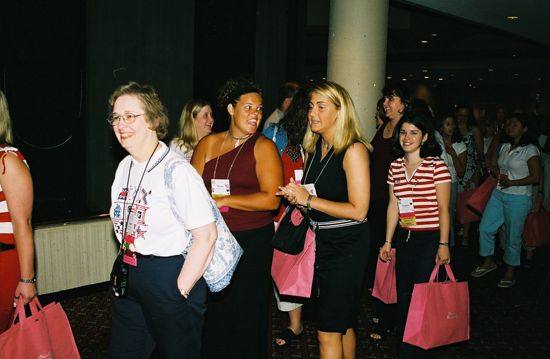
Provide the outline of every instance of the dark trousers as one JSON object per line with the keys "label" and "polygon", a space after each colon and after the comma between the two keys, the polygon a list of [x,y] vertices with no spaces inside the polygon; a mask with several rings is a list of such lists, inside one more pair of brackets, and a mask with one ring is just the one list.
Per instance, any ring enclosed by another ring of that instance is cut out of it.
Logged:
{"label": "dark trousers", "polygon": [[138,256],[138,267],[130,266],[128,284],[128,296],[124,298],[117,298],[111,295],[112,307],[112,325],[109,352],[109,358],[149,358],[157,345],[162,358],[194,359],[200,357],[202,331],[204,320],[206,295],[207,289],[206,284],[202,278],[194,286],[187,300],[180,293],[177,287],[177,279],[184,262],[183,256],[175,256],[166,258],[150,256]]}
{"label": "dark trousers", "polygon": [[[386,219],[388,203],[388,199],[372,200],[368,214],[368,218],[371,225],[371,245],[368,264],[367,267],[366,284],[369,288],[373,287],[380,246],[381,247],[385,242],[386,228]],[[384,335],[393,330],[395,326],[395,318],[396,304],[387,304],[373,297],[373,301],[375,305],[375,315],[379,320],[378,330],[382,332],[376,334]]]}
{"label": "dark trousers", "polygon": [[[421,283],[428,282],[431,273],[434,269],[439,240],[439,231],[411,231],[408,240],[407,237],[409,232],[399,228],[396,240],[396,274],[397,296],[397,337],[402,340],[414,285],[416,283]],[[399,348],[399,359],[412,358],[433,358],[433,351],[429,350],[425,350],[407,343],[401,342]]]}

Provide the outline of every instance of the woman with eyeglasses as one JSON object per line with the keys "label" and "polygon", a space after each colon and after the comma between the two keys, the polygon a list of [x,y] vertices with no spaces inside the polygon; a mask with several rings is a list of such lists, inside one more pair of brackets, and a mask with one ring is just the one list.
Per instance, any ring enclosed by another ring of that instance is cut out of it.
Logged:
{"label": "woman with eyeglasses", "polygon": [[[167,133],[168,120],[164,106],[153,87],[131,82],[116,88],[109,100],[111,115],[108,120],[119,143],[129,154],[119,163],[111,189],[111,204],[110,213],[116,237],[121,244],[120,256],[128,271],[128,282],[125,295],[119,291],[112,290],[112,321],[109,358],[148,358],[156,346],[162,358],[199,358],[206,303],[207,286],[202,277],[212,255],[217,235],[211,200],[200,177],[188,162],[172,151],[161,141]],[[187,249],[186,258],[181,254]]]}
{"label": "woman with eyeglasses", "polygon": [[33,203],[33,185],[31,175],[25,159],[18,149],[12,146],[13,138],[8,103],[5,94],[0,90],[0,219],[0,334],[10,326],[9,318],[18,300],[22,298],[25,304],[32,300],[37,294],[34,261],[33,233],[31,223],[31,218]]}
{"label": "woman with eyeglasses", "polygon": [[218,105],[227,110],[229,117],[229,130],[206,137],[198,144],[192,158],[192,164],[203,178],[205,184],[218,206],[229,228],[241,246],[244,252],[233,275],[231,284],[220,293],[211,293],[209,297],[203,345],[203,358],[258,359],[267,357],[271,283],[270,270],[273,250],[270,242],[274,232],[272,211],[279,207],[279,198],[275,196],[278,186],[282,184],[283,174],[281,161],[275,143],[257,132],[262,116],[262,97],[260,89],[248,79],[238,78],[227,81],[219,90]]}
{"label": "woman with eyeglasses", "polygon": [[192,156],[195,147],[201,139],[212,132],[212,127],[214,123],[214,119],[212,113],[212,109],[210,105],[207,101],[199,99],[194,99],[185,104],[180,117],[179,124],[179,134],[170,142],[170,148],[180,154],[190,163]]}

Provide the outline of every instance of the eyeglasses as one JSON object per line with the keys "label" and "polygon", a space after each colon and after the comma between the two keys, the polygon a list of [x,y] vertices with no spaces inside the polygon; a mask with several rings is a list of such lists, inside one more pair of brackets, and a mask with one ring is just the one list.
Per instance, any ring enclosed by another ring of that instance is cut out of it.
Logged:
{"label": "eyeglasses", "polygon": [[126,124],[130,124],[134,123],[137,117],[145,115],[145,113],[139,114],[127,113],[129,114],[121,115],[117,115],[113,114],[111,115],[106,119],[108,123],[112,126],[116,126],[121,120]]}

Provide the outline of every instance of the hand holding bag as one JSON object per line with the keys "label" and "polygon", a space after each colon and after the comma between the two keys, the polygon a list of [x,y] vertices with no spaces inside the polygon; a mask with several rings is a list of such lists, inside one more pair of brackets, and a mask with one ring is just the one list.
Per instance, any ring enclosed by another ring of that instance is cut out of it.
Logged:
{"label": "hand holding bag", "polygon": [[397,302],[396,278],[395,269],[395,263],[396,259],[395,254],[395,247],[390,250],[391,259],[385,262],[378,258],[376,269],[375,279],[372,292],[372,296],[379,299],[386,304],[393,304]]}
{"label": "hand holding bag", "polygon": [[274,248],[282,252],[295,255],[301,253],[304,248],[306,233],[309,228],[309,223],[308,218],[306,218],[296,206],[289,205],[284,214],[279,222],[272,240],[272,244]]}
{"label": "hand holding bag", "polygon": [[276,249],[274,251],[271,270],[271,274],[280,294],[294,296],[309,298],[311,294],[314,273],[315,253],[315,233],[309,227],[306,232],[304,247],[301,253],[294,255],[282,252]]}
{"label": "hand holding bag", "polygon": [[31,311],[31,316],[27,317],[25,312],[23,299],[21,297],[17,303],[13,320],[9,329],[0,335],[0,357],[14,359],[41,358],[51,358],[78,359],[80,357],[67,316],[59,303],[50,303],[43,308],[36,297],[29,304]]}
{"label": "hand holding bag", "polygon": [[444,265],[450,281],[442,282],[436,282],[436,276],[439,270],[439,264],[437,264],[432,272],[428,283],[415,283],[404,332],[403,342],[427,349],[467,340],[470,338],[469,290],[467,282],[457,282],[449,265]]}

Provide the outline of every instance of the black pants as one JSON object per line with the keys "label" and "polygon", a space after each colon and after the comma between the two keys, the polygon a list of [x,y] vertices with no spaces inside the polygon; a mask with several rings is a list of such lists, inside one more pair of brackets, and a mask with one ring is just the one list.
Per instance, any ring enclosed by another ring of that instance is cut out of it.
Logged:
{"label": "black pants", "polygon": [[187,300],[180,293],[177,287],[177,278],[183,265],[184,260],[183,256],[176,256],[164,258],[160,257],[138,256],[138,267],[130,267],[128,284],[128,296],[124,298],[117,298],[111,295],[112,307],[112,324],[109,351],[109,358],[149,358],[156,345],[163,359],[171,358],[176,359],[191,359],[200,358],[201,340],[204,317],[207,288],[204,279],[200,279],[193,288]]}
{"label": "black pants", "polygon": [[[405,231],[399,228],[396,240],[396,274],[397,296],[397,337],[402,340],[413,289],[415,283],[421,283],[428,282],[430,275],[434,268],[439,242],[439,231],[411,231],[408,239],[409,231]],[[401,341],[399,349],[399,359],[412,358],[433,358],[433,351],[429,350],[425,350]]]}

